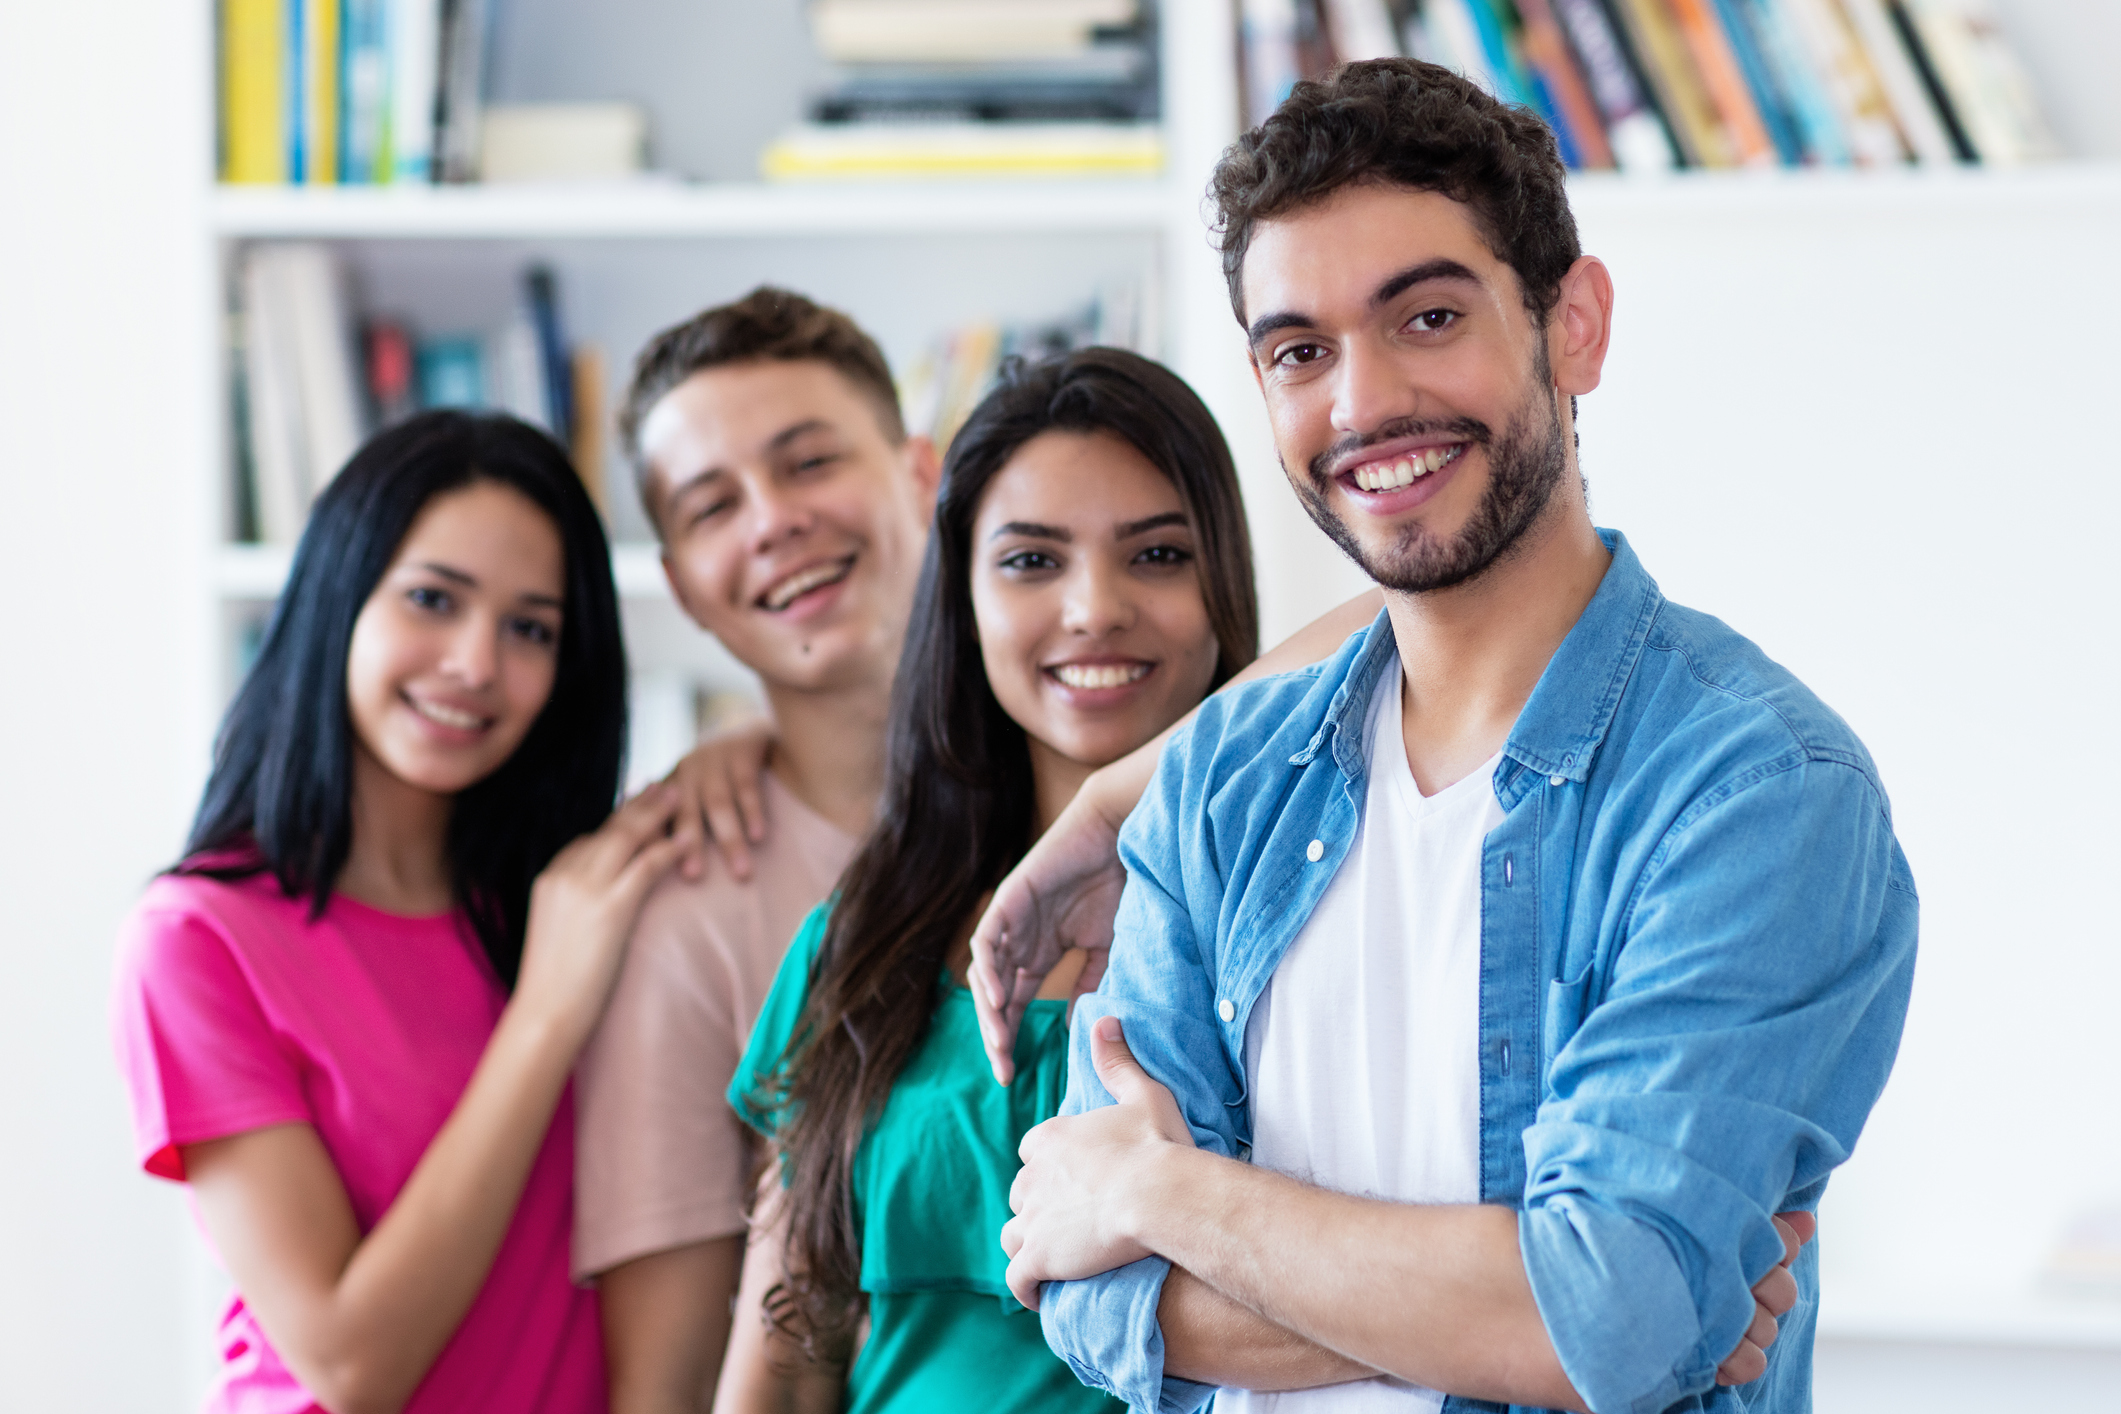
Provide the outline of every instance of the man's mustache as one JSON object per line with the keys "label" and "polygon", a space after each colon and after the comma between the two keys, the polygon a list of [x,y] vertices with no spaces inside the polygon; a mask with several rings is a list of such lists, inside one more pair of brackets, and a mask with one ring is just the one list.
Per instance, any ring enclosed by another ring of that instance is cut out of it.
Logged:
{"label": "man's mustache", "polygon": [[1492,441],[1492,432],[1488,425],[1476,419],[1460,417],[1447,419],[1403,418],[1392,420],[1367,433],[1345,435],[1311,460],[1307,468],[1314,483],[1323,485],[1369,448],[1403,438],[1444,435],[1483,446]]}

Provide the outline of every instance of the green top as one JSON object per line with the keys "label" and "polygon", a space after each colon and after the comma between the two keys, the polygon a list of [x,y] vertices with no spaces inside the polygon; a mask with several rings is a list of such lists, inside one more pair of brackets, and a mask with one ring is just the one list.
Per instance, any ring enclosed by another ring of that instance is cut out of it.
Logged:
{"label": "green top", "polygon": [[[869,1297],[869,1333],[848,1374],[845,1409],[854,1414],[958,1409],[1118,1412],[1124,1405],[1082,1384],[1045,1343],[1038,1317],[1016,1302],[1003,1281],[1007,1261],[999,1245],[1022,1136],[1058,1110],[1065,1083],[1067,1051],[1066,1002],[1032,1001],[1016,1042],[1017,1079],[1006,1089],[994,1083],[983,1050],[971,994],[944,976],[929,1029],[855,1155],[853,1195],[862,1238],[860,1286]],[[830,904],[812,910],[790,945],[727,1093],[743,1120],[770,1137],[774,1118],[757,1107],[760,1080],[777,1071],[801,1012]]]}

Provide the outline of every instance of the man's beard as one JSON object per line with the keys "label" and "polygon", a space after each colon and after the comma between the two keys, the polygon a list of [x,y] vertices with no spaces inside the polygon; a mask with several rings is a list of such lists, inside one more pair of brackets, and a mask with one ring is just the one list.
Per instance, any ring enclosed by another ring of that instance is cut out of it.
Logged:
{"label": "man's beard", "polygon": [[[1392,420],[1368,435],[1345,438],[1311,461],[1308,477],[1296,484],[1299,497],[1315,523],[1376,582],[1390,590],[1413,594],[1444,589],[1472,580],[1510,552],[1545,509],[1566,471],[1566,452],[1556,402],[1547,392],[1552,386],[1542,348],[1531,398],[1514,413],[1499,439],[1485,423],[1469,418]],[[1449,542],[1435,538],[1416,523],[1402,527],[1396,544],[1381,552],[1367,550],[1327,502],[1328,466],[1342,464],[1356,450],[1399,438],[1445,434],[1487,449],[1491,475],[1482,500],[1460,534]]]}

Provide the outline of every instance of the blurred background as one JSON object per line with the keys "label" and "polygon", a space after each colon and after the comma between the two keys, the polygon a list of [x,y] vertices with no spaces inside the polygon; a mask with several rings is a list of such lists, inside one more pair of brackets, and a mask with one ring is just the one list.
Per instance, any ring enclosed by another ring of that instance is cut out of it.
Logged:
{"label": "blurred background", "polygon": [[1358,579],[1302,515],[1276,467],[1200,213],[1215,154],[1302,74],[1385,51],[1434,57],[1549,115],[1570,155],[1584,244],[1613,268],[1619,309],[1606,386],[1582,403],[1582,452],[1599,524],[1623,528],[1672,598],[1719,614],[1791,667],[1849,719],[1879,760],[1924,900],[1922,958],[1900,1068],[1822,1214],[1821,1410],[2121,1407],[2121,1123],[2108,1038],[2121,969],[2109,874],[2121,837],[2097,774],[2117,695],[2115,402],[2121,235],[2121,9],[2108,0],[615,0],[123,0],[91,8],[0,0],[0,585],[8,609],[0,761],[0,1409],[165,1412],[197,1408],[224,1290],[176,1190],[138,1174],[103,1018],[117,921],[180,844],[218,718],[276,592],[310,497],[368,429],[421,405],[507,406],[569,438],[613,529],[635,676],[636,776],[659,771],[750,684],[669,602],[609,421],[633,353],[653,330],[770,279],[846,308],[881,339],[917,427],[947,436],[1005,353],[1120,342],[1173,363],[1224,420],[1246,480],[1269,641],[1353,591]]}

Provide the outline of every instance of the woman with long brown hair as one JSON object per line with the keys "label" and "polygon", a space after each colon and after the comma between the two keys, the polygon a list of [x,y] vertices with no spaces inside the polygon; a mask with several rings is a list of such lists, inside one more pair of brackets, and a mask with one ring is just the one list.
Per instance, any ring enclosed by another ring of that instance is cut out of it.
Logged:
{"label": "woman with long brown hair", "polygon": [[1257,626],[1250,551],[1234,467],[1215,421],[1187,385],[1156,363],[1112,349],[1091,349],[1007,372],[952,444],[893,701],[881,819],[829,902],[811,916],[791,946],[729,1095],[773,1146],[717,1406],[723,1410],[1114,1409],[1046,1349],[1037,1318],[1007,1295],[998,1240],[1022,1134],[1056,1111],[1065,1077],[1067,999],[1079,979],[1064,967],[1029,1011],[1016,1046],[1018,1080],[1006,1090],[991,1081],[965,976],[969,933],[988,894],[1093,771],[1150,741],[1255,657]]}

